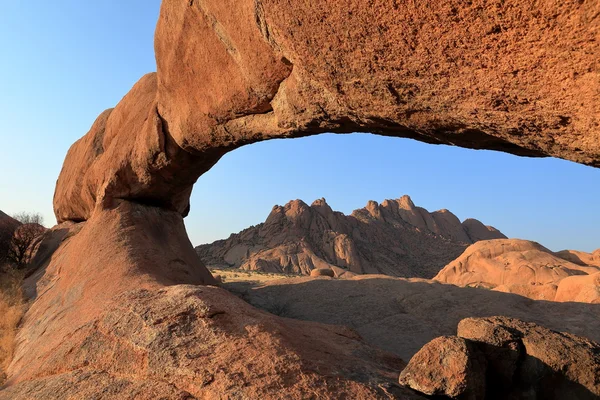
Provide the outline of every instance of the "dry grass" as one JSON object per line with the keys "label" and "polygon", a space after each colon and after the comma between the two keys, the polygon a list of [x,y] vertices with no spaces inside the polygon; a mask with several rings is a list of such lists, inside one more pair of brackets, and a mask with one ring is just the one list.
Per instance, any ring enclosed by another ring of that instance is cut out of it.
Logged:
{"label": "dry grass", "polygon": [[209,269],[213,275],[220,275],[222,280],[225,283],[240,282],[247,282],[258,283],[267,282],[273,280],[302,276],[297,274],[274,273],[270,273],[258,271],[248,271],[235,268],[226,269],[216,268],[209,268]]}
{"label": "dry grass", "polygon": [[25,302],[21,286],[23,274],[19,272],[12,272],[4,273],[0,272],[0,386],[5,379],[5,371],[12,358],[14,350],[16,330],[25,310]]}

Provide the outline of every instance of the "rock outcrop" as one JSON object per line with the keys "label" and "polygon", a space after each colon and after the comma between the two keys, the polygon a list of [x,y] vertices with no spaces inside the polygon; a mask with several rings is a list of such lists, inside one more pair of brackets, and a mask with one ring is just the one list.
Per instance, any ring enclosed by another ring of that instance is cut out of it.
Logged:
{"label": "rock outcrop", "polygon": [[154,39],[158,72],[143,77],[115,108],[102,113],[88,134],[71,148],[58,182],[54,204],[59,221],[88,219],[97,207],[107,209],[116,198],[156,205],[186,215],[192,184],[225,153],[245,144],[272,138],[292,137],[329,132],[369,132],[415,139],[431,143],[500,150],[526,156],[554,156],[600,167],[600,133],[597,106],[600,99],[599,67],[596,62],[598,21],[596,3],[575,1],[532,6],[531,1],[488,4],[480,0],[469,3],[444,4],[430,1],[417,4],[399,4],[382,1],[365,6],[361,1],[314,4],[310,2],[255,1],[245,0],[232,2],[164,0]]}
{"label": "rock outcrop", "polygon": [[[593,256],[589,253],[565,251],[554,253],[535,242],[515,239],[480,241],[472,245],[459,257],[441,270],[434,279],[441,282],[464,286],[484,287],[490,289],[522,295],[533,299],[563,301],[600,302],[600,266],[586,263],[582,260],[593,260]],[[576,260],[572,254],[579,254]]]}
{"label": "rock outcrop", "polygon": [[0,225],[5,226],[7,225],[12,226],[16,226],[20,225],[20,222],[1,211],[0,212]]}
{"label": "rock outcrop", "polygon": [[397,386],[392,388],[393,374],[405,366],[400,357],[379,351],[365,344],[355,332],[345,328],[285,319],[257,310],[223,289],[197,285],[203,282],[212,282],[186,237],[182,218],[178,213],[124,201],[112,210],[98,213],[84,223],[64,223],[52,229],[46,248],[56,250],[38,254],[41,269],[25,280],[26,291],[33,300],[19,330],[14,358],[9,367],[7,386],[0,390],[0,399],[60,398],[218,398],[225,394],[248,398],[276,399],[283,390],[297,398],[330,396],[334,393],[360,399],[393,398],[390,389],[409,399],[418,397]]}
{"label": "rock outcrop", "polygon": [[411,360],[400,376],[400,382],[424,394],[445,395],[454,399],[477,400],[490,399],[535,398],[554,400],[571,399],[596,399],[600,397],[600,344],[574,335],[552,331],[538,325],[504,317],[478,319],[468,318],[459,323],[457,337],[445,337],[436,339],[424,346]]}
{"label": "rock outcrop", "polygon": [[447,209],[430,213],[423,208],[415,206],[410,197],[406,195],[396,200],[386,200],[380,204],[370,200],[365,208],[356,210],[349,216],[332,210],[324,199],[317,200],[309,206],[300,200],[294,200],[283,206],[275,206],[264,223],[249,228],[224,240],[196,247],[199,256],[207,266],[219,268],[241,268],[247,270],[309,274],[314,269],[333,269],[337,276],[350,272],[357,274],[384,274],[392,276],[431,278],[444,266],[457,257],[472,243],[478,240],[496,238],[506,238],[501,232],[474,219],[468,219],[463,223]]}
{"label": "rock outcrop", "polygon": [[[189,243],[181,218],[189,212],[189,198],[194,182],[226,153],[246,144],[273,138],[298,137],[327,132],[367,132],[480,149],[499,150],[525,156],[554,156],[600,167],[598,32],[600,22],[597,2],[572,0],[539,4],[529,0],[450,2],[339,1],[327,2],[264,0],[163,0],[155,38],[157,73],[144,76],[115,108],[100,115],[88,133],[70,148],[57,183],[53,205],[59,223],[85,223],[78,233],[69,234],[53,254],[36,286],[36,295],[19,331],[16,355],[8,371],[9,387],[0,392],[1,398],[62,397],[210,397],[228,390],[235,396],[273,398],[283,390],[292,398],[351,393],[353,398],[369,398],[384,390],[363,374],[347,370],[359,364],[353,357],[329,360],[335,368],[320,365],[323,350],[300,352],[286,338],[305,328],[268,316],[261,325],[243,323],[245,316],[257,313],[222,291],[194,289],[188,292],[174,285],[215,283]],[[278,343],[275,353],[265,346],[265,358],[250,370],[257,375],[244,375],[242,366],[264,353],[249,338],[263,326],[269,332],[265,343]],[[211,331],[210,307],[234,313],[240,308],[240,317]],[[210,347],[211,338],[224,338],[223,346],[242,341],[248,353],[233,345],[233,356],[220,347]],[[381,358],[369,364],[372,350],[355,345],[363,365],[387,365]],[[163,304],[184,304],[180,313],[160,318]],[[308,338],[333,341],[340,335],[321,332]],[[182,337],[185,355],[171,345]],[[181,375],[173,365],[189,368]],[[206,361],[217,368],[207,373]],[[197,300],[198,290],[208,298]]]}

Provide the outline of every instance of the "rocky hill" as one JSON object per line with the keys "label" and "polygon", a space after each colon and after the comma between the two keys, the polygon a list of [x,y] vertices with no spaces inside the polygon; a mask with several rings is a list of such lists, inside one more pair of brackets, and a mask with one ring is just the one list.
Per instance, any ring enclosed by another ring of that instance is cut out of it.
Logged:
{"label": "rocky hill", "polygon": [[359,274],[381,274],[406,277],[432,277],[442,268],[457,257],[471,244],[480,240],[506,238],[501,232],[474,219],[468,219],[462,222],[448,210],[429,212],[424,208],[415,206],[410,197],[406,195],[396,200],[386,200],[380,204],[370,200],[365,208],[356,210],[347,216],[340,212],[333,211],[324,199],[317,200],[309,206],[301,200],[292,200],[284,206],[275,206],[264,223],[246,229],[223,240],[197,247],[196,251],[207,266],[220,268],[229,267],[270,272],[283,272],[309,274],[312,269],[331,268],[338,275],[348,271]]}
{"label": "rocky hill", "polygon": [[460,286],[482,287],[498,291],[517,294],[537,300],[572,301],[600,304],[600,248],[592,253],[588,253],[570,250],[565,250],[555,253],[535,242],[515,239],[484,241],[471,245],[462,255],[442,269],[436,276],[435,280]]}

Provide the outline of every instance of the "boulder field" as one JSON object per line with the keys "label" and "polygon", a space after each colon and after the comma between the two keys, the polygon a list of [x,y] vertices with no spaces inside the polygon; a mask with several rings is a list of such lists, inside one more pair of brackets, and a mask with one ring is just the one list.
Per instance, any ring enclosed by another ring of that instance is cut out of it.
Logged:
{"label": "boulder field", "polygon": [[304,136],[326,132],[366,132],[471,148],[498,150],[524,156],[554,156],[598,167],[600,162],[598,31],[600,27],[599,3],[577,0],[538,2],[534,0],[419,2],[349,0],[332,2],[265,0],[163,0],[155,37],[157,72],[144,76],[114,108],[101,113],[87,134],[70,148],[56,185],[54,208],[59,225],[53,231],[63,239],[43,264],[43,271],[26,281],[33,301],[21,324],[15,356],[8,370],[8,384],[0,392],[0,399],[59,398],[280,398],[283,392],[290,398],[418,398],[418,394],[395,384],[403,363],[397,357],[374,350],[353,334],[333,327],[279,318],[257,310],[222,289],[197,286],[215,281],[198,259],[183,227],[193,183],[226,153],[246,144],[268,139]]}

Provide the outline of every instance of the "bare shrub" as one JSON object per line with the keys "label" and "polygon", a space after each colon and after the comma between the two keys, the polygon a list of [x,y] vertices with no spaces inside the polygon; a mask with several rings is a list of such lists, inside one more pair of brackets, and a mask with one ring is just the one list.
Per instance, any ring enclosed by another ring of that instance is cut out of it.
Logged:
{"label": "bare shrub", "polygon": [[43,226],[43,217],[38,213],[20,213],[13,216],[14,220],[18,221],[21,225],[15,226],[12,224],[4,224],[0,229],[3,233],[0,233],[0,247],[2,251],[0,262],[18,269],[22,269],[27,266],[31,259],[35,248],[41,239],[43,234],[46,230]]}

